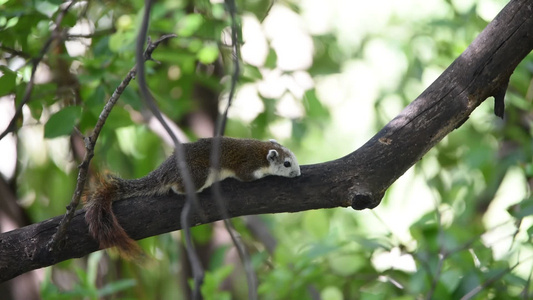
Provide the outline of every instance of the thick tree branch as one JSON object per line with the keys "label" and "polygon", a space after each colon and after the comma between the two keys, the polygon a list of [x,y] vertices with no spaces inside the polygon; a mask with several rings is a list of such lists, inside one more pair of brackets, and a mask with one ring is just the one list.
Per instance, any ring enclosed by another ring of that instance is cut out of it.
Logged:
{"label": "thick tree branch", "polygon": [[[502,87],[506,85],[511,74],[518,64],[533,48],[533,5],[530,0],[515,0],[510,2],[465,51],[433,84],[361,148],[340,159],[324,163],[302,167],[302,176],[295,178],[269,177],[248,184],[227,179],[221,186],[229,216],[233,217],[245,215],[301,211],[315,209],[351,206],[355,209],[373,208],[378,205],[386,189],[429,150],[445,136],[466,121],[472,111],[490,96],[500,96]],[[56,230],[61,217],[57,217],[0,235],[0,281],[7,280],[30,270],[54,264],[67,259],[84,256],[98,249],[97,243],[90,238],[84,219],[84,210],[78,210],[67,230],[66,247],[50,253],[44,246]],[[154,198],[136,198],[118,201],[114,205],[114,209],[121,224],[133,238],[138,239],[180,229],[179,213],[185,202],[185,197],[177,194]],[[200,204],[207,219],[201,219],[196,212],[190,217],[193,225],[222,219],[222,215],[208,190],[198,195]]]}

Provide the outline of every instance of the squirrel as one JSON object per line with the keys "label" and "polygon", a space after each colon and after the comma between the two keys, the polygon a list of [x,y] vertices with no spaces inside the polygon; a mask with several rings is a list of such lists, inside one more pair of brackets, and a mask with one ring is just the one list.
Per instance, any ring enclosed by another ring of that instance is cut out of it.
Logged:
{"label": "squirrel", "polygon": [[[252,181],[270,175],[289,177],[301,176],[300,168],[295,156],[290,150],[284,147],[274,140],[262,141],[251,139],[240,139],[225,137],[220,137],[220,158],[218,176],[215,171],[210,165],[210,160],[213,138],[204,138],[192,143],[183,144],[185,159],[197,193],[212,185],[216,180],[220,181],[230,177],[243,181]],[[112,201],[134,197],[163,195],[171,191],[180,194],[185,194],[185,188],[174,154],[163,162],[159,167],[142,178],[129,180],[110,175],[100,177],[99,186],[83,195],[86,209],[85,218],[90,234],[99,244],[101,249],[116,246],[123,257],[130,258],[138,256],[141,252],[139,247],[118,222],[112,210]]]}

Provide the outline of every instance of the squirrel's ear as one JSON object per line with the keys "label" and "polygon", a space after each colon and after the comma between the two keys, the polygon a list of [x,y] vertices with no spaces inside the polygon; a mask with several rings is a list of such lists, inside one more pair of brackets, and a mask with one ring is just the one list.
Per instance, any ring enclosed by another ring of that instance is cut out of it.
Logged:
{"label": "squirrel's ear", "polygon": [[274,139],[269,139],[270,142],[276,145],[281,145]]}
{"label": "squirrel's ear", "polygon": [[273,161],[271,162],[275,161],[276,157],[278,157],[278,152],[276,150],[273,149],[269,150],[269,151],[267,155],[267,160],[269,161]]}

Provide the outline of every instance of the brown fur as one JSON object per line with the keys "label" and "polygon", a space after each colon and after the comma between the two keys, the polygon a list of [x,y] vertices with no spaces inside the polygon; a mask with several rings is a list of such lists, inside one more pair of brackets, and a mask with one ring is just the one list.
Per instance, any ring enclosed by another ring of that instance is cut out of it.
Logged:
{"label": "brown fur", "polygon": [[100,177],[98,186],[93,193],[86,194],[86,211],[85,218],[89,226],[89,231],[92,237],[99,242],[101,248],[106,248],[116,246],[121,256],[127,258],[134,258],[140,256],[142,251],[133,239],[131,239],[119,223],[115,215],[112,210],[112,203],[117,197],[117,193],[120,189],[119,182],[112,177],[108,179]]}
{"label": "brown fur", "polygon": [[[138,245],[127,234],[117,220],[112,208],[112,201],[134,197],[149,196],[166,194],[172,189],[179,193],[185,193],[181,175],[173,154],[157,168],[146,176],[139,179],[127,180],[108,175],[101,176],[97,185],[91,192],[85,193],[84,198],[86,209],[85,219],[89,227],[89,232],[94,239],[99,242],[101,248],[116,246],[123,257],[130,258],[138,257],[142,253]],[[279,152],[278,163],[282,164],[286,154],[282,146],[276,143],[247,139],[236,139],[223,137],[220,146],[221,152],[220,167],[234,172],[236,178],[242,181],[250,181],[255,179],[254,172],[264,167],[268,167],[269,163],[266,157],[270,149],[275,149]],[[201,139],[194,143],[184,144],[185,160],[189,168],[191,176],[197,190],[203,187],[209,175],[210,163],[210,152],[212,147],[213,139]]]}

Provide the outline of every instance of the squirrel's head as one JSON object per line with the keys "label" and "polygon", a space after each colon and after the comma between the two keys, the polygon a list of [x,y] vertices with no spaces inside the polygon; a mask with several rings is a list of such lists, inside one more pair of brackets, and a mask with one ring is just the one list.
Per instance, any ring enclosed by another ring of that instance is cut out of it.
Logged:
{"label": "squirrel's head", "polygon": [[269,165],[268,170],[270,174],[279,176],[290,177],[296,177],[301,175],[300,167],[294,154],[288,149],[284,147],[275,140],[271,139],[270,142],[272,144],[272,148],[268,150],[267,158]]}

